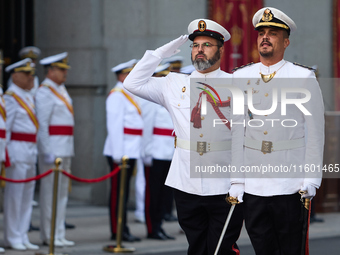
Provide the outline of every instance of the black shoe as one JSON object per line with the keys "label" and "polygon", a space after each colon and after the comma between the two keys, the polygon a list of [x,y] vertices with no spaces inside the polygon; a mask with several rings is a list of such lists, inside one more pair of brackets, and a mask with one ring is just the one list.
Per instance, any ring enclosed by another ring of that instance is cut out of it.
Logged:
{"label": "black shoe", "polygon": [[173,216],[175,215],[169,214],[165,214],[163,218],[164,218],[165,221],[170,222],[178,221],[177,217]]}
{"label": "black shoe", "polygon": [[163,229],[161,229],[161,233],[168,239],[171,240],[175,240],[176,238],[172,236],[167,234]]}
{"label": "black shoe", "polygon": [[166,240],[168,239],[163,233],[159,231],[160,232],[155,232],[147,235],[147,238],[150,239],[162,240]]}
{"label": "black shoe", "polygon": [[[134,236],[129,233],[125,233],[127,232],[123,233],[122,240],[122,241],[129,242],[138,242],[142,240],[138,237]],[[116,240],[116,234],[112,234],[111,239],[112,240]]]}
{"label": "black shoe", "polygon": [[40,231],[40,228],[32,225],[33,224],[30,224],[28,232],[35,231]]}
{"label": "black shoe", "polygon": [[71,224],[65,222],[65,228],[68,229],[74,229],[75,227],[75,225]]}

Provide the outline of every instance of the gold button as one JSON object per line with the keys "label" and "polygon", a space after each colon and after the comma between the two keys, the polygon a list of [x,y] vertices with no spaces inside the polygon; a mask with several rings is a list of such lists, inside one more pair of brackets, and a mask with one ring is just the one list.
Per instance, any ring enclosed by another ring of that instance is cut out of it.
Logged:
{"label": "gold button", "polygon": [[180,104],[177,105],[180,106]]}
{"label": "gold button", "polygon": [[205,117],[201,116],[201,120],[204,120],[204,118]]}
{"label": "gold button", "polygon": [[268,97],[268,93],[265,93],[265,97]]}
{"label": "gold button", "polygon": [[201,137],[203,137],[203,134],[198,135]]}
{"label": "gold button", "polygon": [[202,156],[203,154],[203,152],[200,152],[199,155]]}
{"label": "gold button", "polygon": [[269,133],[266,131],[264,131],[264,135],[267,135]]}
{"label": "gold button", "polygon": [[263,152],[263,154],[266,154],[266,152]]}

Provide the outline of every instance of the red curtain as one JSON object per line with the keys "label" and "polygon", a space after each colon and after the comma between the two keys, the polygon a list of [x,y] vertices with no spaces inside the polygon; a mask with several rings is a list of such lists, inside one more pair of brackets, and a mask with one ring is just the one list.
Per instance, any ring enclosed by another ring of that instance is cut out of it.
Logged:
{"label": "red curtain", "polygon": [[[340,78],[340,0],[333,0],[333,66],[334,78],[338,78]],[[334,88],[335,93],[334,94],[335,110],[339,111],[340,109],[340,82],[336,79],[335,79]]]}
{"label": "red curtain", "polygon": [[251,62],[258,62],[259,58],[256,41],[257,34],[252,24],[252,18],[256,11],[263,7],[263,0],[209,0],[209,18],[220,24],[228,30],[231,35],[231,39],[225,43],[225,51],[221,63],[221,69],[227,72],[231,72],[232,69]]}

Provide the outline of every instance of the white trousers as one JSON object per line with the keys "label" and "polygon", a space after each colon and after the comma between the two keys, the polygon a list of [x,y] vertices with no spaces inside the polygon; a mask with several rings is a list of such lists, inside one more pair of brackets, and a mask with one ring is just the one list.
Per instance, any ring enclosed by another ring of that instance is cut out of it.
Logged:
{"label": "white trousers", "polygon": [[[30,224],[32,211],[32,202],[34,194],[35,181],[30,181],[32,182],[19,183],[6,182],[4,194],[4,241],[6,246],[10,246],[18,243],[22,244],[30,241],[27,234]],[[36,168],[35,164],[31,164],[16,162],[6,169],[6,177],[13,179],[27,179],[36,175]]]}
{"label": "white trousers", "polygon": [[[51,223],[52,209],[53,195],[54,177],[54,173],[53,173],[42,179],[41,178],[39,204],[40,208],[40,232],[42,241],[50,241],[51,231]],[[58,191],[57,202],[57,209],[55,235],[55,239],[65,238],[65,225],[66,209],[68,198],[68,191],[69,179],[61,173],[59,173]],[[39,155],[39,172],[42,173],[55,168],[55,164],[45,164],[42,155]],[[71,157],[62,157],[62,163],[59,168],[66,171],[66,172],[70,173],[71,169]]]}
{"label": "white trousers", "polygon": [[135,182],[135,199],[136,205],[135,216],[138,218],[144,218],[145,198],[145,183],[144,168],[144,164],[142,159],[137,159],[137,170]]}

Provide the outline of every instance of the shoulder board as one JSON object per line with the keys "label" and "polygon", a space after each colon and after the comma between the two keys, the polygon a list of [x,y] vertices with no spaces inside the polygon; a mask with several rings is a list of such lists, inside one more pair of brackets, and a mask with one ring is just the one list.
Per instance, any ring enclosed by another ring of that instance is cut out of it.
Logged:
{"label": "shoulder board", "polygon": [[307,69],[311,71],[315,71],[314,72],[317,70],[311,67],[306,66],[295,62],[293,64]]}
{"label": "shoulder board", "polygon": [[14,92],[10,91],[6,91],[5,94],[13,96],[14,94]]}
{"label": "shoulder board", "polygon": [[254,62],[250,62],[252,63],[249,63],[245,65],[239,66],[241,67],[237,67],[233,69],[232,68],[232,72],[236,72],[235,71],[240,69],[254,64]]}

